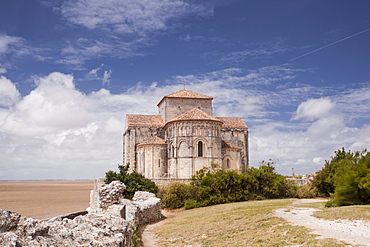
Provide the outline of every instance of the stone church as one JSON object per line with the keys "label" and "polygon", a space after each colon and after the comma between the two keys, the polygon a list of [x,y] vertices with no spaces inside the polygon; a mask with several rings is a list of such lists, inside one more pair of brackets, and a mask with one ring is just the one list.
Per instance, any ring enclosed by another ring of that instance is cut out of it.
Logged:
{"label": "stone church", "polygon": [[123,136],[123,164],[130,163],[130,168],[150,179],[166,178],[171,179],[188,179],[203,167],[210,167],[212,163],[217,163],[223,169],[233,169],[239,171],[249,163],[248,148],[248,128],[242,119],[238,117],[213,117],[212,112],[212,97],[184,89],[163,97],[158,104],[158,115],[141,115],[127,114],[125,130]]}

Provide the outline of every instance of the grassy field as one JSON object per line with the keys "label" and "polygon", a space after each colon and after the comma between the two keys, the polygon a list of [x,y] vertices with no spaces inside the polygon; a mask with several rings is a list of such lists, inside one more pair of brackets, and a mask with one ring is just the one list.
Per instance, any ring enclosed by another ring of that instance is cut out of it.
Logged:
{"label": "grassy field", "polygon": [[292,226],[284,220],[274,216],[274,211],[279,208],[289,207],[295,199],[285,199],[283,200],[274,200],[252,201],[237,203],[219,205],[208,207],[189,210],[180,213],[175,217],[170,219],[164,224],[154,230],[158,237],[158,246],[260,246],[345,246],[347,245],[334,239],[316,239],[316,235],[310,234],[308,229],[298,226]]}

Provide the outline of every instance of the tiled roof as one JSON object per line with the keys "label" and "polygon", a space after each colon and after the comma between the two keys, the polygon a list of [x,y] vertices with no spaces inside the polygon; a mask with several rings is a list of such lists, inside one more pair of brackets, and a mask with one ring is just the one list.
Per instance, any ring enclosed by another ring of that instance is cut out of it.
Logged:
{"label": "tiled roof", "polygon": [[167,143],[162,139],[158,137],[152,137],[152,138],[142,143],[138,144],[138,146],[149,145],[167,145]]}
{"label": "tiled roof", "polygon": [[190,110],[171,120],[166,123],[181,121],[195,121],[197,120],[202,121],[211,121],[222,122],[222,121],[212,116],[197,108],[194,108]]}
{"label": "tiled roof", "polygon": [[238,149],[242,149],[241,148],[228,141],[224,140],[222,140],[222,148]]}
{"label": "tiled roof", "polygon": [[244,122],[241,118],[237,117],[218,117],[216,118],[223,122],[222,128],[241,128],[248,129],[247,125]]}
{"label": "tiled roof", "polygon": [[141,115],[127,114],[126,116],[127,126],[130,127],[163,127],[164,124],[163,121],[162,117],[158,115]]}
{"label": "tiled roof", "polygon": [[157,105],[160,105],[162,101],[166,98],[181,98],[198,99],[213,99],[213,97],[208,96],[198,93],[185,89],[178,91],[165,96],[162,99]]}

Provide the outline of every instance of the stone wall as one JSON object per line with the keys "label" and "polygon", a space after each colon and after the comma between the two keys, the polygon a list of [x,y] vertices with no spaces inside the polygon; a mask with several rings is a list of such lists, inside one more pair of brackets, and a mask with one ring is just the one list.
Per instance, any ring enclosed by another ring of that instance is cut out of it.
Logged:
{"label": "stone wall", "polygon": [[221,131],[221,135],[222,139],[223,139],[230,142],[239,147],[242,148],[241,153],[240,163],[241,165],[238,170],[244,166],[246,167],[249,166],[249,155],[248,134],[248,130],[244,129],[238,129],[234,128],[236,129],[222,129]]}

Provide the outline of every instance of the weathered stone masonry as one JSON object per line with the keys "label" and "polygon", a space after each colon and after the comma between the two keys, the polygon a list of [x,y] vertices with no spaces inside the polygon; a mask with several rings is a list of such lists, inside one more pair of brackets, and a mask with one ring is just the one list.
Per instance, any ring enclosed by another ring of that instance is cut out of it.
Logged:
{"label": "weathered stone masonry", "polygon": [[218,164],[224,169],[241,170],[243,166],[249,166],[248,143],[248,128],[240,117],[212,117],[212,97],[204,95],[184,89],[163,97],[158,104],[158,115],[142,115],[126,114],[126,127],[123,137],[123,164],[130,163],[131,169],[143,174],[146,178],[155,179],[165,178],[170,179],[188,179],[203,167],[209,167],[212,162]]}

